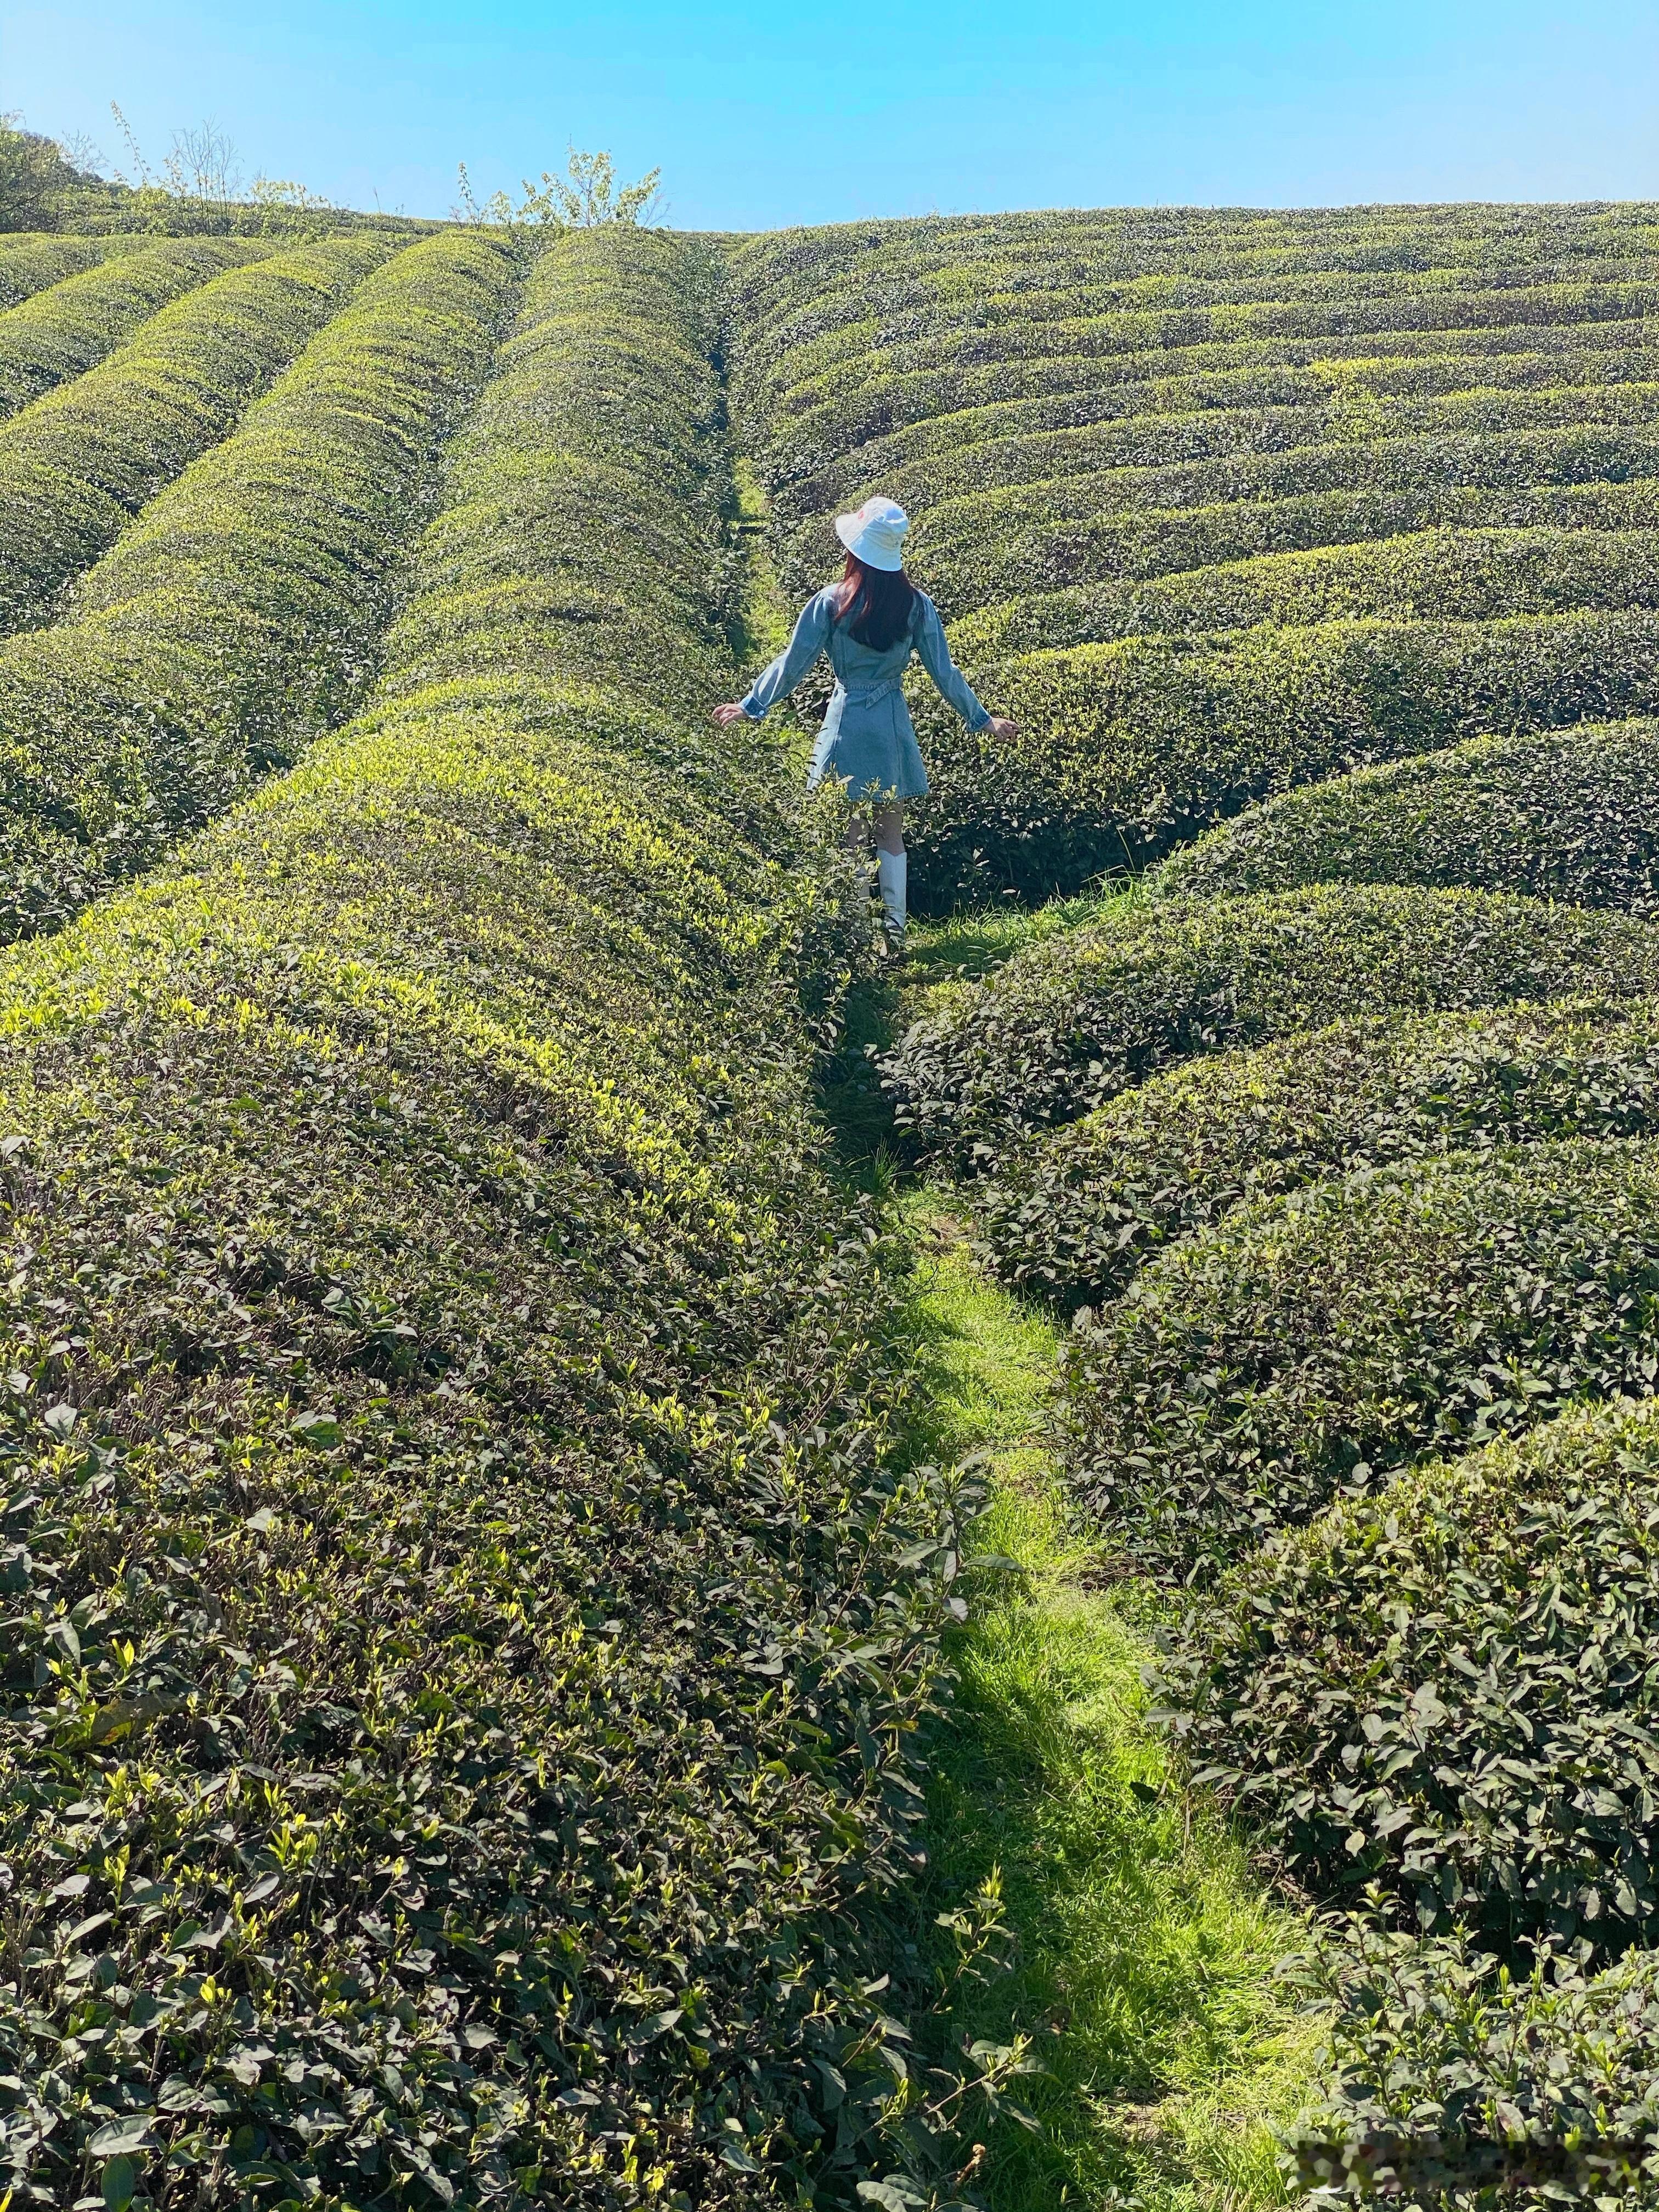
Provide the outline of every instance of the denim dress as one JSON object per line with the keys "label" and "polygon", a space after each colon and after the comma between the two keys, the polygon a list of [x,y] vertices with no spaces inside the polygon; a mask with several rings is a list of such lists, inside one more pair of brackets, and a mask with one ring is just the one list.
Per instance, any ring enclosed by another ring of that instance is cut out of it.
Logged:
{"label": "denim dress", "polygon": [[844,783],[851,800],[921,797],[928,790],[927,778],[902,688],[902,677],[914,653],[945,698],[972,731],[985,728],[992,719],[952,661],[937,609],[926,594],[917,592],[909,630],[883,653],[860,643],[836,619],[838,585],[817,593],[802,611],[787,647],[757,680],[741,705],[744,714],[756,721],[796,686],[826,649],[836,682],[813,749],[808,778],[809,789],[828,776]]}

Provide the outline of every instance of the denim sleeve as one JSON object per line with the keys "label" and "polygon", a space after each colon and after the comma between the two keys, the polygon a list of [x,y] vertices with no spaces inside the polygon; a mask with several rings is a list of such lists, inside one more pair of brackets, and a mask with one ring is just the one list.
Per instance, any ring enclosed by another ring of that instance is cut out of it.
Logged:
{"label": "denim sleeve", "polygon": [[832,620],[830,592],[822,592],[808,603],[799,617],[787,646],[755,682],[741,704],[744,715],[758,722],[778,700],[791,692],[817,661],[828,642]]}
{"label": "denim sleeve", "polygon": [[931,599],[923,597],[916,651],[926,670],[945,702],[957,711],[971,731],[979,731],[988,726],[992,718],[952,660],[940,618]]}

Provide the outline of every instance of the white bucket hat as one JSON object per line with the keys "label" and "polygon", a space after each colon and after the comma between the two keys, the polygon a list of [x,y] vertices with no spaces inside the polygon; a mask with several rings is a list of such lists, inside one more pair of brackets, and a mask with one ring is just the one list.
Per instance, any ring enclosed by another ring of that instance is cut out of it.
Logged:
{"label": "white bucket hat", "polygon": [[836,532],[844,546],[860,561],[877,570],[896,571],[902,567],[902,541],[909,526],[908,517],[896,502],[879,495],[871,496],[857,512],[838,515],[835,521]]}

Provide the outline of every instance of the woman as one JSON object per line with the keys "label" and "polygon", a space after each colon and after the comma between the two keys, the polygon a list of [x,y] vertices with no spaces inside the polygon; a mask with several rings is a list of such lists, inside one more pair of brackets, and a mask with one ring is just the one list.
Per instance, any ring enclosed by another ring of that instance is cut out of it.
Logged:
{"label": "woman", "polygon": [[937,609],[903,574],[901,547],[909,520],[898,505],[877,495],[834,524],[848,554],[843,577],[807,603],[787,647],[756,682],[744,700],[715,707],[714,719],[723,726],[741,715],[759,721],[779,698],[792,691],[826,649],[836,681],[811,759],[809,789],[829,775],[843,783],[853,805],[848,841],[860,854],[866,849],[872,817],[886,931],[895,945],[902,944],[906,921],[908,862],[902,839],[903,801],[927,793],[927,779],[902,689],[902,678],[914,652],[940,692],[973,732],[988,728],[999,739],[1014,737],[1018,725],[988,714],[952,662]]}

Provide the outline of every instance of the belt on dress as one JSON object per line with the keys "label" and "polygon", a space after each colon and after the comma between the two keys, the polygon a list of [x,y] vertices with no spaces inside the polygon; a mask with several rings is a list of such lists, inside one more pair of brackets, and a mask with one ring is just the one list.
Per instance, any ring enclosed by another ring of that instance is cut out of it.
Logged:
{"label": "belt on dress", "polygon": [[855,688],[849,687],[837,678],[837,687],[846,702],[860,708],[874,704],[902,690],[902,676],[892,676],[870,685]]}

